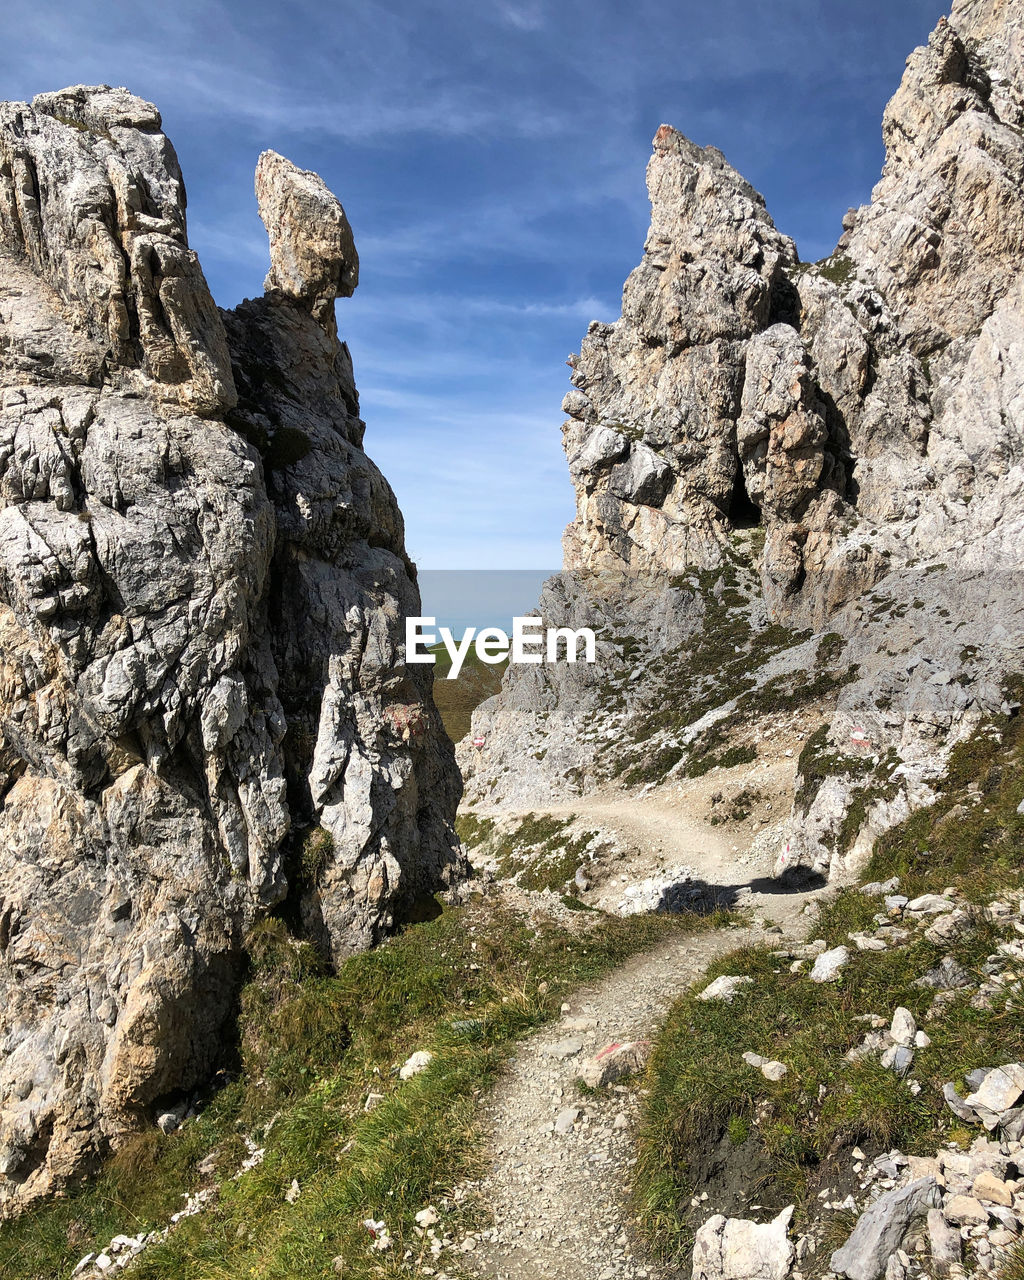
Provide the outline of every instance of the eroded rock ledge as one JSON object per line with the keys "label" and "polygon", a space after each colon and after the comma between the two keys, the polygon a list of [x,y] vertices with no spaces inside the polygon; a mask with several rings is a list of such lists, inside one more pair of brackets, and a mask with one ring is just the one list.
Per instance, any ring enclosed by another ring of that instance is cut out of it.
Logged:
{"label": "eroded rock ledge", "polygon": [[419,608],[395,495],[365,452],[349,353],[336,337],[333,300],[354,290],[359,265],[345,211],[320,180],[271,152],[259,158],[256,194],[272,240],[267,296],[218,312],[187,238],[182,174],[155,107],[118,88],[80,86],[0,106],[0,1213],[60,1187],[167,1099],[203,1080],[216,1061],[244,965],[244,934],[257,918],[285,901],[335,959],[373,943],[420,894],[443,888],[460,865],[452,824],[461,783],[429,692],[429,668],[403,666],[401,615]]}

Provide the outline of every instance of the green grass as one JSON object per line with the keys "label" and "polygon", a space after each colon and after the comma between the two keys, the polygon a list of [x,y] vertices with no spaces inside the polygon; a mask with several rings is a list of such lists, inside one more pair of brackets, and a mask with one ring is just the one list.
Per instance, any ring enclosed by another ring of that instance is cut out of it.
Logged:
{"label": "green grass", "polygon": [[757,750],[750,744],[735,744],[724,748],[719,752],[707,752],[693,755],[683,771],[685,776],[695,778],[704,775],[716,767],[726,769],[753,762],[757,759]]}
{"label": "green grass", "polygon": [[[1017,1008],[971,1009],[970,990],[925,1024],[933,1045],[916,1053],[912,1075],[923,1087],[917,1096],[876,1060],[847,1064],[843,1055],[863,1038],[866,1027],[854,1018],[869,1013],[889,1018],[897,1005],[906,1005],[921,1021],[934,995],[913,983],[947,953],[976,974],[1002,935],[978,913],[973,932],[953,947],[937,948],[916,933],[908,946],[884,952],[857,952],[848,941],[849,933],[870,929],[880,901],[848,888],[825,906],[807,936],[850,945],[851,959],[837,984],[816,985],[766,949],[742,950],[722,959],[700,979],[700,986],[721,973],[748,974],[755,980],[729,1004],[698,1001],[692,993],[674,1005],[650,1061],[635,1181],[636,1202],[647,1233],[661,1254],[682,1258],[692,1239],[690,1197],[700,1188],[696,1180],[700,1153],[724,1134],[737,1144],[751,1134],[769,1158],[771,1173],[756,1194],[769,1203],[796,1203],[798,1226],[813,1206],[814,1175],[823,1162],[853,1144],[931,1154],[954,1134],[958,1122],[942,1101],[941,1086],[952,1079],[960,1088],[967,1070],[1024,1056],[1024,1023]],[[1024,727],[1020,715],[984,727],[954,751],[940,799],[879,839],[864,880],[900,874],[902,891],[911,895],[955,885],[970,902],[981,903],[1024,883],[1024,816],[1016,812],[1024,796]],[[785,1062],[791,1070],[780,1083],[770,1084],[740,1059],[747,1049]],[[809,754],[824,774],[824,735],[819,735]]]}
{"label": "green grass", "polygon": [[[772,1190],[804,1212],[809,1179],[819,1163],[836,1150],[857,1144],[931,1154],[957,1123],[941,1098],[941,1085],[978,1066],[1011,1059],[1024,1052],[1024,1032],[1017,1013],[973,1010],[964,996],[927,1027],[933,1046],[916,1054],[913,1076],[924,1085],[917,1097],[875,1059],[848,1064],[842,1056],[862,1039],[866,1028],[853,1020],[859,1015],[873,1013],[888,1017],[899,1003],[922,1019],[933,996],[912,983],[945,953],[921,941],[906,951],[855,953],[839,984],[814,984],[760,948],[734,953],[716,964],[700,982],[725,973],[750,975],[755,982],[729,1004],[685,998],[673,1010],[650,1063],[636,1182],[638,1205],[655,1245],[670,1255],[689,1245],[691,1196],[701,1190],[690,1175],[691,1153],[704,1149],[709,1135],[734,1134],[741,1125],[755,1133],[773,1162]],[[863,910],[860,902],[845,903],[842,898],[815,929],[833,945],[846,941],[849,925]],[[791,1070],[780,1083],[770,1084],[741,1060],[747,1049],[785,1062]],[[994,938],[984,930],[954,951],[961,963],[976,970],[992,949]]]}
{"label": "green grass", "polygon": [[317,827],[306,834],[301,846],[300,855],[300,866],[305,884],[312,885],[319,883],[322,874],[334,852],[334,841],[329,831],[322,827]]}
{"label": "green grass", "polygon": [[[538,924],[480,901],[410,928],[374,951],[349,959],[333,977],[322,971],[310,947],[290,940],[280,922],[264,921],[252,937],[253,976],[241,995],[239,1077],[213,1096],[202,1113],[169,1138],[151,1130],[132,1139],[93,1181],[0,1227],[0,1274],[7,1280],[41,1280],[67,1276],[79,1258],[120,1232],[134,1233],[162,1223],[182,1204],[181,1193],[199,1186],[198,1161],[214,1150],[221,1189],[213,1208],[181,1223],[168,1240],[144,1253],[131,1273],[145,1280],[235,1280],[255,1276],[283,1280],[333,1276],[332,1259],[343,1256],[347,1278],[397,1275],[404,1250],[423,1247],[413,1229],[415,1212],[443,1198],[480,1167],[476,1116],[480,1094],[495,1081],[511,1043],[556,1013],[569,992],[674,932],[709,927],[698,918],[612,917],[580,912],[578,931],[553,922]],[[410,1052],[430,1048],[436,1059],[424,1074],[400,1083],[395,1072]],[[230,1176],[246,1153],[242,1135],[251,1135],[267,1148],[263,1164],[235,1181]],[[372,1252],[362,1218],[384,1219],[396,1241],[388,1254]],[[474,1210],[471,1202],[443,1212],[445,1231],[466,1230]],[[368,1113],[362,1108],[369,1092],[383,1093],[383,1102]],[[283,1196],[296,1178],[302,1193],[293,1206]]]}
{"label": "green grass", "polygon": [[829,724],[822,724],[807,739],[798,758],[797,772],[800,779],[795,796],[796,809],[808,809],[825,781],[829,777],[846,776],[863,771],[863,761],[856,757],[850,756],[831,747],[828,740]]}
{"label": "green grass", "polygon": [[[759,719],[792,711],[811,705],[820,706],[826,703],[843,687],[858,677],[859,667],[855,664],[837,672],[825,670],[812,675],[799,671],[774,677],[757,687],[753,678],[735,673],[728,692],[737,699],[735,708],[728,718],[716,722],[704,730],[686,747],[673,742],[656,749],[625,770],[623,780],[628,787],[662,780],[675,765],[687,758],[681,774],[690,778],[704,776],[713,768],[728,768],[757,760],[757,751],[751,743],[730,741],[730,730],[737,724],[747,734]],[[678,700],[657,714],[660,721],[667,716],[691,723],[724,700],[723,689],[716,684],[703,700],[679,710]],[[818,665],[838,657],[828,635],[818,645]],[[816,746],[824,742],[825,725],[812,740]],[[781,643],[778,636],[768,644]],[[830,756],[829,767],[836,763]],[[828,774],[823,771],[819,783]]]}
{"label": "green grass", "polygon": [[482,844],[490,839],[496,828],[496,823],[492,818],[482,817],[469,813],[459,813],[456,818],[456,833],[463,844],[472,847]]}
{"label": "green grass", "polygon": [[575,819],[572,814],[566,818],[529,814],[512,829],[500,827],[491,819],[463,813],[456,820],[457,835],[464,843],[496,859],[496,873],[501,879],[514,880],[521,887],[533,890],[550,890],[560,893],[567,888],[585,859],[585,849],[596,832],[590,830],[574,835],[567,833]]}
{"label": "green grass", "polygon": [[815,263],[814,268],[817,275],[839,286],[847,284],[855,278],[856,268],[852,260],[840,252],[835,252],[830,256]]}
{"label": "green grass", "polygon": [[1020,1242],[1012,1247],[1009,1257],[1003,1267],[999,1269],[997,1273],[1000,1280],[1024,1280],[1024,1242]]}
{"label": "green grass", "polygon": [[[1018,886],[1024,860],[1024,814],[1016,812],[1024,797],[1024,723],[1020,714],[983,727],[953,750],[943,791],[935,805],[912,815],[905,823],[878,838],[866,874],[867,879],[899,875],[908,892],[920,893],[958,882],[969,899],[983,902],[1004,889]],[[1018,679],[1006,693],[1011,702],[1020,700],[1024,683]]]}
{"label": "green grass", "polygon": [[504,659],[500,664],[491,665],[481,662],[474,649],[469,652],[456,680],[446,679],[451,666],[450,654],[442,644],[432,649],[435,654],[433,697],[448,735],[456,743],[470,731],[472,713],[479,704],[499,692],[508,660]]}

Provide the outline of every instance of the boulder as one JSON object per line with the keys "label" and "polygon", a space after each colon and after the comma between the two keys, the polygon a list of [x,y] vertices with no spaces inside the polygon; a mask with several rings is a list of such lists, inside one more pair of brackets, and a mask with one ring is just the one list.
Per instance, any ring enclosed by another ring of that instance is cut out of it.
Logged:
{"label": "boulder", "polygon": [[894,893],[899,887],[899,877],[893,877],[883,882],[869,882],[860,886],[860,892],[866,896],[883,897]]}
{"label": "boulder", "polygon": [[932,1265],[937,1278],[947,1275],[954,1266],[959,1266],[962,1260],[962,1242],[959,1230],[949,1224],[939,1208],[929,1208],[927,1216],[927,1229]]}
{"label": "boulder", "polygon": [[832,982],[838,979],[842,970],[849,962],[850,954],[846,946],[838,946],[819,955],[816,959],[809,976],[811,981],[818,983]]}
{"label": "boulder", "polygon": [[900,1006],[894,1012],[890,1030],[890,1034],[896,1045],[909,1047],[913,1045],[917,1032],[916,1020],[910,1010]]}
{"label": "boulder", "polygon": [[583,1064],[579,1072],[579,1077],[589,1088],[600,1088],[613,1083],[624,1076],[642,1071],[650,1054],[650,1044],[646,1040],[607,1044],[592,1058]]}
{"label": "boulder", "polygon": [[950,912],[954,905],[951,899],[943,895],[931,894],[926,894],[908,901],[905,906],[906,913],[931,914]]}
{"label": "boulder", "polygon": [[970,1227],[984,1225],[988,1220],[988,1211],[975,1197],[967,1195],[956,1195],[950,1197],[943,1206],[943,1214],[946,1220],[953,1225]]}
{"label": "boulder", "polygon": [[965,969],[952,957],[947,956],[935,967],[927,972],[916,981],[916,985],[942,992],[965,988],[971,985],[972,979]]}
{"label": "boulder", "polygon": [[924,937],[934,945],[946,947],[971,932],[974,924],[969,913],[961,909],[950,912],[939,915],[925,931]]}
{"label": "boulder", "polygon": [[[986,1072],[982,1081],[965,1099],[965,1105],[974,1109],[981,1115],[987,1113],[989,1117],[997,1117],[1015,1107],[1024,1096],[1024,1063],[1009,1063]],[[995,1124],[986,1123],[986,1128],[994,1128]]]}
{"label": "boulder", "polygon": [[830,1265],[832,1271],[851,1280],[875,1280],[884,1273],[887,1261],[901,1246],[912,1224],[927,1213],[928,1209],[940,1206],[941,1196],[935,1178],[930,1176],[913,1181],[904,1187],[886,1192],[863,1212],[846,1244],[832,1254]]}
{"label": "boulder", "polygon": [[787,1074],[788,1068],[784,1063],[774,1060],[770,1060],[752,1052],[744,1052],[741,1057],[747,1064],[761,1071],[762,1075],[771,1082],[778,1082]]}
{"label": "boulder", "polygon": [[427,1070],[434,1059],[434,1054],[428,1050],[421,1050],[415,1052],[406,1059],[399,1070],[399,1076],[402,1081],[407,1080]]}
{"label": "boulder", "polygon": [[736,994],[745,986],[752,983],[753,979],[747,976],[723,975],[713,981],[699,993],[698,998],[703,1001],[720,1000],[731,1003]]}
{"label": "boulder", "polygon": [[965,1101],[961,1098],[952,1082],[947,1082],[943,1087],[942,1092],[945,1102],[958,1118],[968,1123],[978,1124],[978,1116],[972,1107],[968,1106]]}
{"label": "boulder", "polygon": [[546,1055],[558,1059],[566,1059],[578,1055],[584,1049],[584,1039],[573,1035],[547,1046],[544,1050]]}
{"label": "boulder", "polygon": [[582,1113],[579,1107],[568,1107],[560,1111],[554,1123],[554,1131],[561,1135],[566,1135],[571,1131]]}
{"label": "boulder", "polygon": [[786,1280],[795,1256],[795,1247],[788,1234],[794,1207],[789,1205],[771,1223],[759,1224],[748,1220],[729,1218],[719,1214],[714,1215],[698,1229],[694,1242],[692,1280]]}
{"label": "boulder", "polygon": [[976,1199],[987,1203],[1009,1207],[1013,1207],[1013,1192],[1006,1182],[995,1176],[990,1170],[984,1170],[975,1178],[972,1188],[972,1194]]}
{"label": "boulder", "polygon": [[881,1056],[881,1064],[901,1077],[909,1074],[914,1058],[914,1053],[912,1049],[903,1045],[893,1045],[886,1049]]}

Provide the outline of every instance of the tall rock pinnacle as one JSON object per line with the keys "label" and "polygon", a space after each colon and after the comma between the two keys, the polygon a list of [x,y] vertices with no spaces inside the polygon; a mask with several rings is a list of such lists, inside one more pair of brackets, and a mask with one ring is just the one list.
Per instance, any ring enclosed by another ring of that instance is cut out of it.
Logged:
{"label": "tall rock pinnacle", "polygon": [[[333,299],[354,289],[358,260],[342,208],[318,179],[268,152],[256,179],[273,246],[268,296],[219,312],[186,236],[184,184],[156,108],[119,88],[79,86],[0,108],[0,1214],[57,1188],[150,1118],[160,1099],[201,1082],[218,1060],[244,968],[246,931],[285,899],[312,939],[335,961],[377,940],[419,895],[445,887],[460,864],[452,823],[461,784],[430,695],[428,668],[404,666],[402,615],[420,609],[394,493],[366,454],[348,350],[335,339]],[[308,839],[318,842],[315,868],[300,853]]]}

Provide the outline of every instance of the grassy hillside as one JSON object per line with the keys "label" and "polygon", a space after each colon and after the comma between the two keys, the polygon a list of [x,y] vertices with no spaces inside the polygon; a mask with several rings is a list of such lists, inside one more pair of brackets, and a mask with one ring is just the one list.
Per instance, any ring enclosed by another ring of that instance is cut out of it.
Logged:
{"label": "grassy hillside", "polygon": [[[201,1113],[168,1138],[153,1128],[131,1139],[93,1182],[0,1227],[0,1275],[6,1280],[63,1280],[83,1255],[104,1247],[116,1233],[134,1234],[163,1224],[184,1204],[183,1194],[208,1188],[212,1203],[143,1253],[129,1273],[141,1280],[290,1280],[334,1277],[340,1268],[350,1280],[408,1274],[405,1251],[429,1261],[430,1238],[416,1231],[415,1214],[433,1204],[439,1212],[435,1239],[460,1242],[472,1221],[473,1203],[452,1197],[455,1187],[477,1171],[476,1115],[479,1096],[496,1078],[510,1043],[558,1012],[569,992],[672,933],[706,928],[720,921],[661,916],[621,919],[582,914],[527,918],[480,897],[346,962],[335,977],[324,974],[311,949],[290,939],[279,921],[265,921],[251,938],[252,978],[242,995],[236,1077],[211,1097]],[[402,1082],[397,1071],[410,1053],[423,1048],[436,1055],[426,1072]],[[393,1244],[377,1250],[363,1219],[385,1222]],[[255,1144],[266,1152],[261,1163],[239,1178],[234,1175]]]}
{"label": "grassy hillside", "polygon": [[498,692],[507,664],[507,658],[499,664],[489,665],[481,662],[473,649],[465,660],[457,678],[453,681],[446,678],[451,666],[449,654],[443,645],[433,647],[437,657],[434,673],[433,696],[449,737],[456,743],[470,731],[472,711],[482,702]]}

